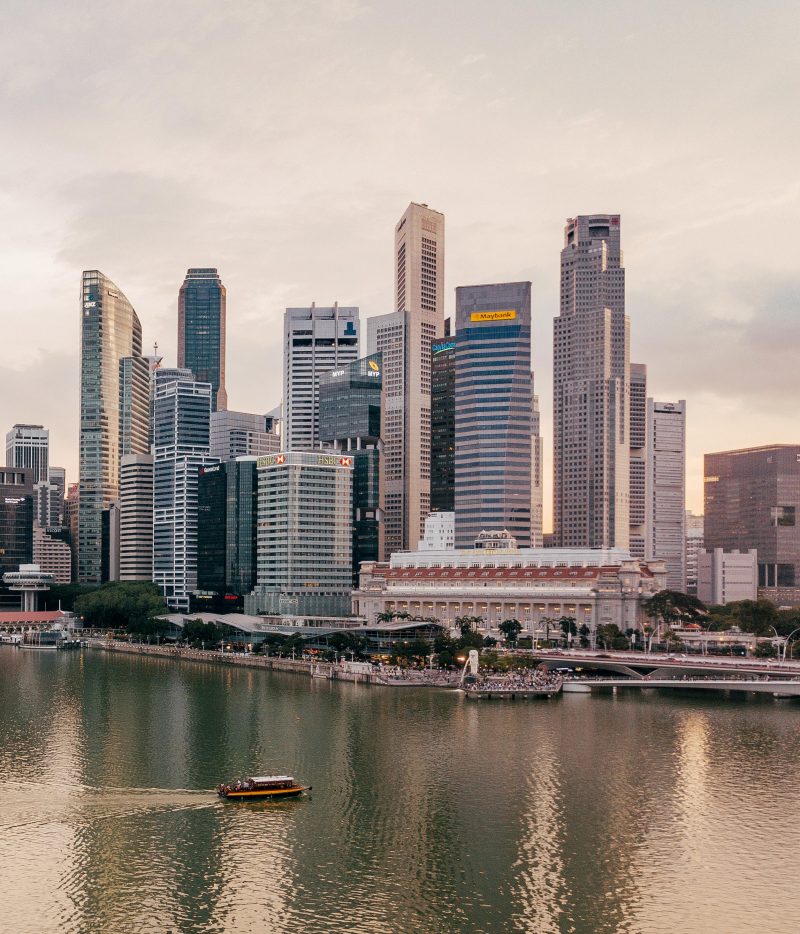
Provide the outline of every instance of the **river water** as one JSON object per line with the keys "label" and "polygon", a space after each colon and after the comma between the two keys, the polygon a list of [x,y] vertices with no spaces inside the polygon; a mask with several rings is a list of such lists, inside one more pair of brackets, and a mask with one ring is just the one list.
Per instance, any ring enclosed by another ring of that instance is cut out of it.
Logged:
{"label": "river water", "polygon": [[[19,934],[51,932],[470,932],[703,932],[800,932],[800,898],[796,870],[800,853],[800,706],[797,702],[669,694],[570,695],[542,702],[471,702],[454,692],[335,683],[300,676],[100,652],[38,653],[0,647],[0,930]],[[220,802],[210,789],[225,778],[284,770],[313,785],[311,797],[288,802],[252,805]]]}

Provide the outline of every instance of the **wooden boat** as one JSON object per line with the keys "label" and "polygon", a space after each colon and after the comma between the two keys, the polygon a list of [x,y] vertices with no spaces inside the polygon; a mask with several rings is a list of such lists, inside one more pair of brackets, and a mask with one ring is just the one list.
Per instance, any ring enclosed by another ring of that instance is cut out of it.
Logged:
{"label": "wooden boat", "polygon": [[300,786],[291,775],[274,775],[272,776],[258,776],[230,783],[221,783],[217,789],[219,796],[226,799],[243,800],[274,799],[296,797],[307,791],[311,791],[311,786]]}

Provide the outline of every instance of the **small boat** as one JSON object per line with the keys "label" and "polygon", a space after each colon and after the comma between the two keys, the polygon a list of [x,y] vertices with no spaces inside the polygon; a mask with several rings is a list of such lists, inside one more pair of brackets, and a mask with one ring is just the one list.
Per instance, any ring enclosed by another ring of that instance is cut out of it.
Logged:
{"label": "small boat", "polygon": [[220,784],[217,789],[219,796],[226,799],[246,800],[283,798],[296,797],[307,791],[312,791],[311,786],[300,786],[292,776],[283,775],[249,777],[235,782]]}

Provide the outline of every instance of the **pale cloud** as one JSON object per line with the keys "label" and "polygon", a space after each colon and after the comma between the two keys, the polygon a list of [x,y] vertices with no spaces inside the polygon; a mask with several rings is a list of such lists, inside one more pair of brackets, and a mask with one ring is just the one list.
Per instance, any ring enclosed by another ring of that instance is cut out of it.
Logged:
{"label": "pale cloud", "polygon": [[[597,210],[622,213],[634,360],[649,363],[652,395],[689,401],[690,492],[697,508],[702,451],[751,443],[799,440],[793,373],[800,338],[797,265],[790,235],[798,224],[800,125],[793,119],[800,78],[794,40],[800,8],[788,3],[727,5],[724,20],[716,3],[680,0],[666,8],[626,0],[610,5],[462,1],[457,7],[413,0],[400,4],[354,0],[237,0],[223,4],[203,0],[86,2],[77,10],[56,0],[6,0],[0,13],[0,104],[4,141],[0,154],[0,276],[5,340],[0,346],[0,431],[19,420],[42,421],[53,430],[54,460],[77,472],[78,283],[82,268],[100,268],[125,291],[142,319],[146,346],[156,339],[169,360],[175,353],[177,291],[188,265],[217,265],[228,289],[228,381],[231,406],[263,411],[275,405],[281,393],[281,316],[285,305],[339,300],[360,305],[363,317],[392,309],[392,227],[410,199],[426,201],[447,215],[447,303],[456,284],[531,278],[534,298],[534,364],[548,452],[551,444],[552,319],[558,308],[558,255],[566,216]],[[46,393],[26,375],[50,372]]]}

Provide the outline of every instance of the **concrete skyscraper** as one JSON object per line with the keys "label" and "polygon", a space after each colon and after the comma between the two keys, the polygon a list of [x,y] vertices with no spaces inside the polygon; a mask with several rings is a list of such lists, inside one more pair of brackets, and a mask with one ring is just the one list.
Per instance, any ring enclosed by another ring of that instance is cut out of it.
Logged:
{"label": "concrete skyscraper", "polygon": [[311,450],[319,447],[319,380],[322,373],[343,368],[358,359],[360,329],[358,308],[335,305],[331,307],[318,307],[313,303],[309,308],[287,308],[284,317],[284,383],[283,402],[284,424],[283,450]]}
{"label": "concrete skyscraper", "polygon": [[532,385],[531,374],[531,282],[508,283],[456,288],[455,427],[455,548],[471,548],[482,531],[508,531],[521,547],[531,547],[531,522]]}
{"label": "concrete skyscraper", "polygon": [[664,560],[667,571],[667,588],[685,593],[686,587],[685,550],[685,461],[686,403],[682,400],[676,403],[660,402],[648,398],[647,405],[646,532],[646,560]]}
{"label": "concrete skyscraper", "polygon": [[119,579],[123,581],[151,581],[153,577],[153,483],[154,463],[152,454],[123,455],[121,462],[119,510]]}
{"label": "concrete skyscraper", "polygon": [[154,422],[153,525],[153,579],[160,587],[169,606],[179,610],[189,610],[189,595],[197,586],[197,537],[199,468],[212,463],[209,453],[210,419],[212,388],[210,384],[193,380],[190,371],[178,370],[156,370]]}
{"label": "concrete skyscraper", "polygon": [[49,430],[40,425],[15,424],[6,435],[6,466],[31,470],[33,484],[49,481]]}
{"label": "concrete skyscraper", "polygon": [[225,383],[226,321],[226,290],[215,268],[189,268],[179,292],[178,311],[178,367],[190,369],[196,381],[210,383],[212,387],[212,411],[227,409],[227,395]]}
{"label": "concrete skyscraper", "polygon": [[533,392],[532,399],[531,456],[531,548],[543,548],[543,448],[540,430],[541,420],[540,416],[539,397]]}
{"label": "concrete skyscraper", "polygon": [[561,257],[560,312],[554,323],[554,540],[558,547],[629,547],[629,365],[629,324],[625,311],[625,277],[620,240],[620,215],[583,215],[567,220]]}
{"label": "concrete skyscraper", "polygon": [[647,369],[645,365],[632,363],[630,367],[630,525],[629,551],[632,557],[644,560],[646,553],[646,527],[647,463]]}
{"label": "concrete skyscraper", "polygon": [[212,412],[210,427],[210,452],[212,457],[222,462],[233,461],[242,456],[259,456],[280,452],[282,443],[280,429],[280,418],[274,414],[256,414],[226,410]]}
{"label": "concrete skyscraper", "polygon": [[368,319],[368,348],[370,353],[381,352],[383,361],[385,405],[383,437],[382,484],[385,496],[385,550],[387,557],[395,551],[415,549],[424,532],[425,519],[430,511],[431,435],[431,345],[442,334],[444,310],[444,274],[445,240],[444,215],[423,204],[411,203],[395,228],[394,255],[395,309],[393,313]]}
{"label": "concrete skyscraper", "polygon": [[147,453],[147,410],[142,408],[139,380],[146,377],[146,372],[136,360],[142,357],[142,336],[140,322],[131,304],[114,283],[98,270],[83,272],[81,299],[81,372],[78,547],[78,580],[83,583],[101,583],[103,567],[103,511],[109,509],[111,502],[118,500],[121,455]]}

